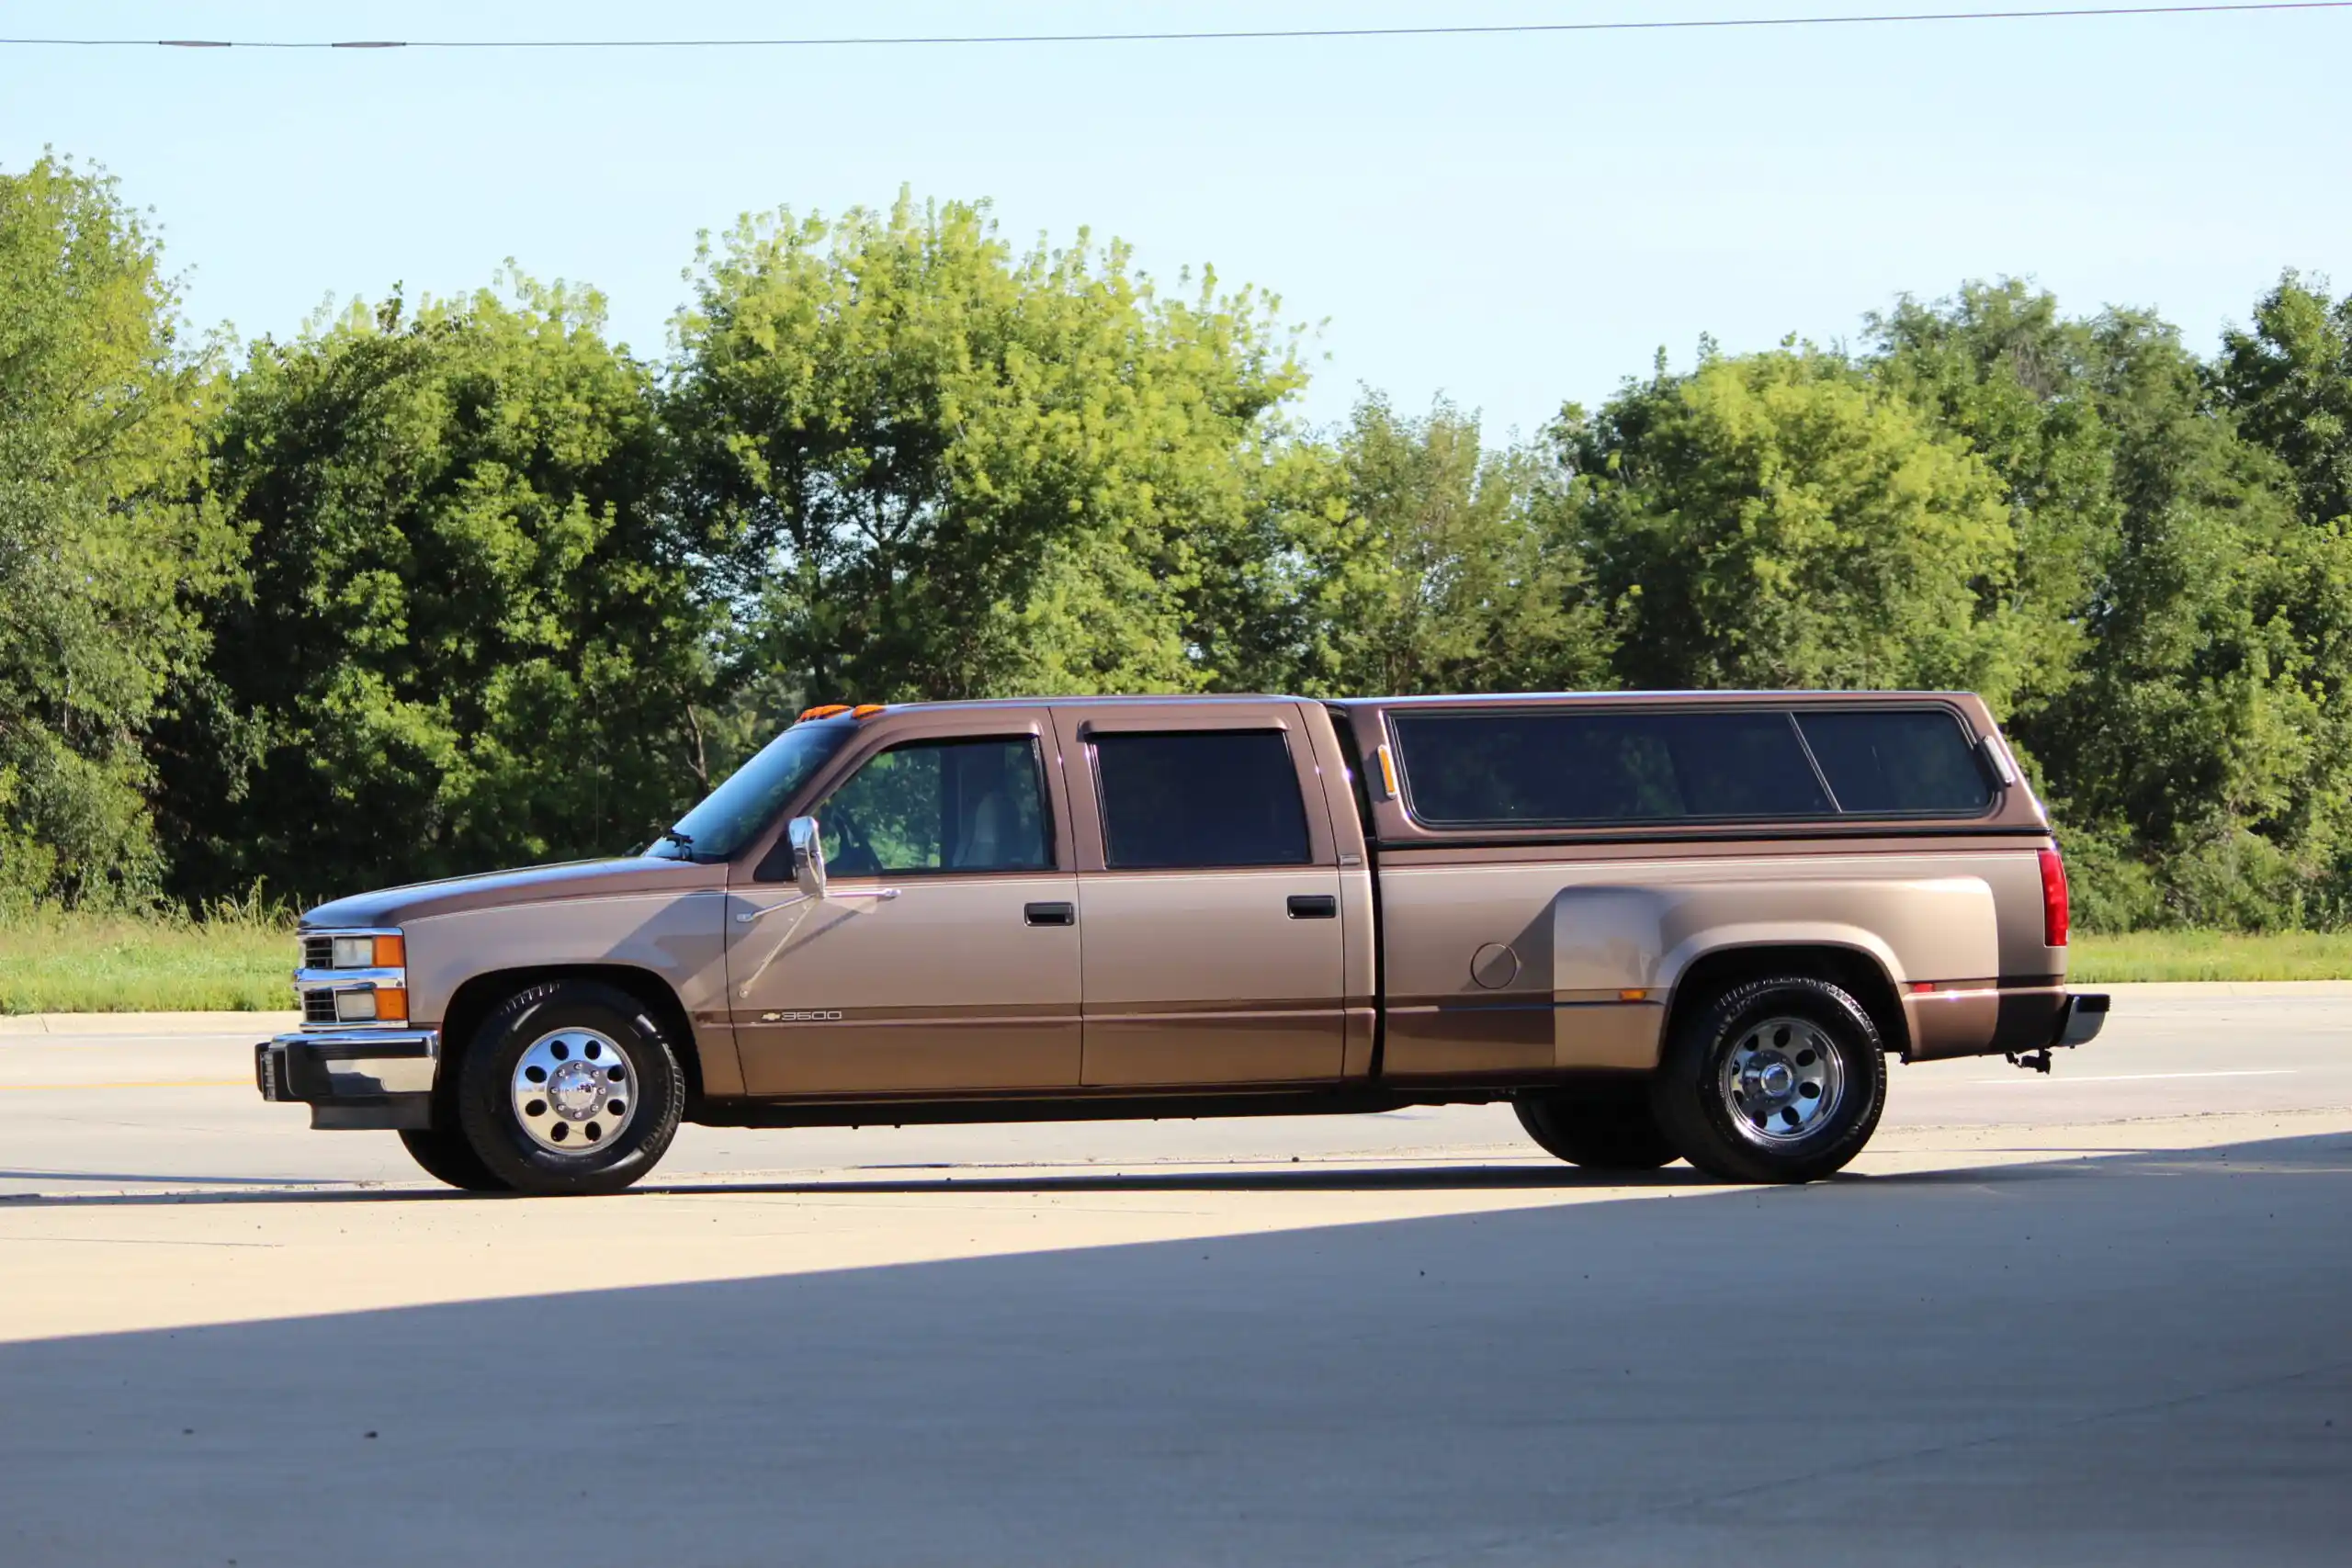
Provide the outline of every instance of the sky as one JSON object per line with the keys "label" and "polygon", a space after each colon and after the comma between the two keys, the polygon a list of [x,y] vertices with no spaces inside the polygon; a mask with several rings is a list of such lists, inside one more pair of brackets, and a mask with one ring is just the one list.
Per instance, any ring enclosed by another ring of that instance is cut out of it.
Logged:
{"label": "sky", "polygon": [[[1568,400],[1595,404],[1662,350],[1686,367],[1702,333],[1740,352],[1784,338],[1855,342],[1865,312],[2002,274],[2031,277],[2079,313],[2109,304],[2155,307],[2205,350],[2289,267],[2351,282],[2352,9],[2281,14],[1480,38],[642,51],[0,49],[0,169],[19,170],[47,148],[105,165],[158,220],[193,322],[287,337],[325,304],[471,290],[512,257],[527,273],[601,288],[616,337],[661,355],[699,232],[777,206],[825,212],[915,196],[990,199],[1009,240],[1121,237],[1166,287],[1187,266],[1271,291],[1311,334],[1304,419],[1336,422],[1366,387],[1415,412],[1442,396],[1482,414],[1491,435],[1532,434]],[[400,5],[0,0],[0,36],[455,39],[688,37],[1401,25],[1715,17],[1902,9],[1899,0],[865,0],[854,5],[409,0]]]}

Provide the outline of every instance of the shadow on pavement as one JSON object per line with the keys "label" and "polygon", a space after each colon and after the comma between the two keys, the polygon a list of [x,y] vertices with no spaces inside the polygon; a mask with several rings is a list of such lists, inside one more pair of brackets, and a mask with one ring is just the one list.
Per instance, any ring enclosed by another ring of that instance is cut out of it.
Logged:
{"label": "shadow on pavement", "polygon": [[[2352,1512],[2352,1136],[2338,1135],[1775,1190],[1746,1189],[684,1285],[616,1290],[0,1346],[0,1560],[11,1563],[458,1564],[543,1561],[680,1564],[1188,1563],[2341,1563]],[[849,1191],[951,1191],[988,1183],[895,1179]],[[1452,1169],[1426,1179],[1518,1185],[1523,1172]],[[991,1189],[1093,1191],[1115,1178]],[[1275,1185],[1320,1190],[1327,1173],[1304,1171]]]}
{"label": "shadow on pavement", "polygon": [[[957,1165],[935,1176],[840,1177],[806,1180],[718,1180],[647,1184],[628,1196],[925,1194],[981,1191],[1030,1193],[1138,1191],[1453,1190],[1664,1186],[1706,1188],[1717,1185],[1685,1166],[1635,1173],[1594,1173],[1558,1164],[1476,1166],[1448,1164],[1327,1169],[1314,1166],[1261,1167],[1234,1170],[1132,1171],[1076,1174],[972,1174],[1003,1168]],[[478,1194],[435,1187],[298,1186],[279,1179],[262,1190],[243,1190],[246,1178],[237,1191],[0,1194],[0,1203],[15,1208],[101,1208],[142,1206],[446,1201],[514,1201],[510,1194]],[[205,1179],[0,1171],[0,1179],[62,1179],[164,1184]]]}

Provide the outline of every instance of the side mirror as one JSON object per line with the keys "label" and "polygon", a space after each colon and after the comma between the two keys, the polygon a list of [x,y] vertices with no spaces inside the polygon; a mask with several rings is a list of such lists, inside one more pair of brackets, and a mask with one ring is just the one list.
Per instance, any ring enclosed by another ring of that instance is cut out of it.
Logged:
{"label": "side mirror", "polygon": [[827,874],[819,821],[813,817],[796,817],[787,825],[787,835],[791,854],[793,881],[803,895],[813,901],[827,897]]}

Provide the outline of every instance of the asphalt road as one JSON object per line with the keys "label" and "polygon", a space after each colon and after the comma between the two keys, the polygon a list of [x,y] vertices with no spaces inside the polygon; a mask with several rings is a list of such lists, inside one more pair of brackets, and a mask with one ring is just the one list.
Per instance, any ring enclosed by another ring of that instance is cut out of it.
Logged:
{"label": "asphalt road", "polygon": [[321,1134],[253,1097],[238,1037],[0,1036],[0,1563],[2323,1563],[2352,1554],[2352,996],[2121,993],[2109,1034],[2041,1079],[1992,1060],[1898,1069],[1881,1137],[1845,1179],[1804,1190],[1716,1189],[1677,1168],[1630,1186],[1601,1183],[1534,1155],[1506,1111],[1474,1107],[1356,1119],[775,1133],[689,1130],[648,1192],[569,1203],[469,1199],[427,1187],[387,1134]]}

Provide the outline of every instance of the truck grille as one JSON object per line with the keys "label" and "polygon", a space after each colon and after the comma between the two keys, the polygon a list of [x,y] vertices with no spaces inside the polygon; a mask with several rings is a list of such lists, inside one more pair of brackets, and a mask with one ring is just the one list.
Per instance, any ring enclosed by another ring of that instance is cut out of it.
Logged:
{"label": "truck grille", "polygon": [[306,992],[303,996],[303,1018],[306,1024],[332,1024],[337,1021],[334,994],[331,991],[322,989]]}
{"label": "truck grille", "polygon": [[325,969],[333,966],[333,939],[329,935],[306,935],[301,938],[302,967],[313,969]]}

